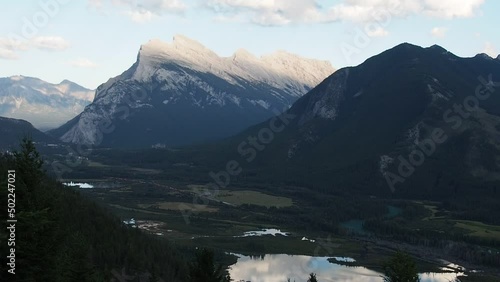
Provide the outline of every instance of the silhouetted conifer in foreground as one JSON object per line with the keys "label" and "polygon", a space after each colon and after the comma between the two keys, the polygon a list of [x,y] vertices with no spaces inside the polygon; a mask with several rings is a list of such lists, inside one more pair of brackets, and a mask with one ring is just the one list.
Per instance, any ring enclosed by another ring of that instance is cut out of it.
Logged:
{"label": "silhouetted conifer in foreground", "polygon": [[398,251],[386,264],[385,271],[384,282],[418,282],[420,281],[416,267],[415,261],[407,254]]}

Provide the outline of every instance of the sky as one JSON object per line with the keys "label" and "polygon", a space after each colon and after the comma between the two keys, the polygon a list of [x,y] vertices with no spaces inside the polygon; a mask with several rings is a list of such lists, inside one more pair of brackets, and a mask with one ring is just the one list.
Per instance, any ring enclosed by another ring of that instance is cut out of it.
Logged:
{"label": "sky", "polygon": [[221,56],[230,56],[238,49],[243,48],[258,56],[284,50],[305,57],[330,61],[334,68],[357,65],[372,56],[401,43],[406,42],[426,47],[437,44],[461,57],[471,57],[479,53],[486,53],[496,58],[500,49],[500,37],[498,33],[500,1],[489,0],[204,0],[37,0],[21,1],[0,1],[0,77],[19,75],[36,77],[55,84],[68,79],[88,88],[93,89],[129,68],[136,60],[140,46],[154,38],[170,43],[174,35],[181,34],[201,43]]}

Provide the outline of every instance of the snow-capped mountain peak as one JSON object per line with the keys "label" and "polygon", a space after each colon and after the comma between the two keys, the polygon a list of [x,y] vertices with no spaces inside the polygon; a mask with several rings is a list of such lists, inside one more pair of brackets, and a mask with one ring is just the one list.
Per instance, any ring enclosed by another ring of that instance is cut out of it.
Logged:
{"label": "snow-capped mountain peak", "polygon": [[314,86],[333,72],[333,68],[329,62],[305,58],[283,51],[278,51],[272,54],[263,56],[259,58],[244,49],[239,49],[230,57],[221,57],[198,42],[181,35],[176,35],[171,43],[166,43],[158,39],[154,39],[141,46],[138,57],[137,67],[133,75],[134,79],[140,81],[149,81],[162,66],[168,64],[176,64],[193,70],[218,76],[233,84],[238,84],[237,78],[250,81],[265,81],[269,83],[273,83],[276,87],[289,88],[295,92],[295,96],[300,96],[309,90],[297,84],[303,84]]}
{"label": "snow-capped mountain peak", "polygon": [[139,60],[151,62],[163,62],[171,60],[176,61],[182,61],[192,63],[198,60],[206,61],[209,57],[218,57],[215,53],[198,42],[181,35],[175,35],[173,39],[172,43],[167,43],[157,39],[153,39],[141,46],[139,53]]}
{"label": "snow-capped mountain peak", "polygon": [[236,61],[256,61],[260,59],[245,49],[241,48],[240,48],[233,54],[232,59]]}
{"label": "snow-capped mountain peak", "polygon": [[15,81],[20,81],[24,79],[24,76],[20,75],[14,75],[16,76],[12,76],[11,75],[10,80]]}
{"label": "snow-capped mountain peak", "polygon": [[[82,114],[53,132],[63,140],[70,143],[116,146],[150,146],[158,143],[170,145],[181,145],[229,136],[249,126],[274,115],[276,110],[283,110],[331,74],[334,70],[329,62],[307,59],[282,51],[269,55],[258,57],[243,49],[237,50],[232,56],[226,57],[220,56],[198,42],[181,35],[176,35],[171,42],[167,43],[157,39],[151,40],[141,46],[136,61],[127,71],[98,87],[93,103],[86,108]],[[112,120],[117,129],[103,140],[99,140],[98,126],[102,120]],[[132,130],[142,136],[141,140],[132,138],[127,140],[120,137],[128,134]],[[124,116],[121,111],[125,103],[130,114]],[[134,96],[134,93],[148,94]],[[141,101],[137,96],[145,96]]]}
{"label": "snow-capped mountain peak", "polygon": [[182,35],[176,34],[173,38],[173,45],[178,48],[185,48],[193,51],[206,52],[212,53],[212,51],[211,50],[207,48],[199,42]]}

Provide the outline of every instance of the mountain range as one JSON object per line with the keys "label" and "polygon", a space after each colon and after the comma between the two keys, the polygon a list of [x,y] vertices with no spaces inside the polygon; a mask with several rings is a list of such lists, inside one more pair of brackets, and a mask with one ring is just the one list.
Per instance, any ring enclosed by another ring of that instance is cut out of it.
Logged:
{"label": "mountain range", "polygon": [[[93,103],[80,115],[51,134],[59,134],[63,141],[88,144],[97,141],[110,146],[146,146],[171,140],[173,144],[184,144],[182,137],[192,142],[216,137],[211,130],[224,127],[234,119],[251,111],[269,119],[252,126],[229,138],[206,145],[195,146],[184,152],[196,152],[195,156],[183,155],[182,160],[204,164],[209,168],[224,167],[227,160],[239,160],[245,179],[293,184],[309,187],[326,187],[330,190],[377,195],[393,193],[419,198],[438,199],[463,196],[472,198],[487,195],[490,200],[500,196],[496,189],[500,180],[500,117],[500,60],[481,53],[471,58],[459,57],[437,45],[426,48],[404,43],[371,58],[358,66],[338,69],[301,98],[301,91],[308,89],[304,84],[288,82],[287,96],[282,92],[261,93],[255,90],[256,84],[245,84],[250,74],[244,78],[220,70],[235,67],[225,58],[212,57],[220,65],[194,64],[202,59],[184,58],[179,54],[170,58],[178,45],[184,55],[187,50],[196,50],[190,55],[199,54],[205,48],[183,37],[167,45],[154,41],[142,46],[136,63],[129,70],[99,87]],[[273,117],[273,111],[259,112],[254,109],[272,109],[250,103],[253,94],[283,106],[298,98],[288,110]],[[236,103],[227,90],[223,96],[214,96],[217,88],[222,87],[239,87],[240,102]],[[260,89],[270,89],[269,84],[261,83]],[[101,140],[94,139],[100,129]],[[192,103],[197,96],[200,103]]]}
{"label": "mountain range", "polygon": [[180,35],[174,37],[172,43],[165,43],[158,40],[152,40],[141,46],[136,62],[122,74],[111,79],[97,88],[94,100],[82,113],[64,125],[49,133],[68,143],[112,147],[126,147],[175,146],[202,142],[230,136],[287,109],[299,98],[306,93],[334,71],[329,62],[307,59],[282,51],[259,58],[242,49],[238,50],[231,57],[221,57],[196,41]]}
{"label": "mountain range", "polygon": [[461,58],[437,45],[426,48],[404,43],[371,58],[358,66],[339,69],[307,94],[302,97],[287,111],[280,116],[256,125],[216,146],[195,149],[195,151],[206,150],[208,167],[224,167],[227,160],[238,160],[243,169],[242,176],[247,180],[277,182],[310,187],[322,187],[333,192],[338,191],[376,195],[410,195],[414,198],[427,198],[440,199],[462,196],[471,198],[488,196],[490,200],[500,197],[495,188],[500,182],[500,60],[481,54],[471,58]]}
{"label": "mountain range", "polygon": [[58,127],[76,116],[83,111],[84,107],[88,105],[94,97],[94,91],[83,87],[69,80],[65,80],[58,84],[52,84],[37,78],[22,76],[13,76],[11,77],[0,78],[0,116],[26,120],[30,122],[36,127],[43,130]]}
{"label": "mountain range", "polygon": [[[221,57],[199,43],[183,36],[175,36],[172,43],[165,43],[158,40],[152,40],[141,46],[136,63],[122,74],[99,86],[93,103],[74,119],[50,133],[69,143],[98,145],[114,147],[149,147],[156,144],[170,146],[183,145],[222,138],[235,134],[249,126],[262,121],[288,108],[300,97],[331,73],[333,69],[329,62],[307,59],[281,51],[258,58],[244,50],[238,50],[232,57]],[[110,125],[106,130],[101,130],[99,124]]]}

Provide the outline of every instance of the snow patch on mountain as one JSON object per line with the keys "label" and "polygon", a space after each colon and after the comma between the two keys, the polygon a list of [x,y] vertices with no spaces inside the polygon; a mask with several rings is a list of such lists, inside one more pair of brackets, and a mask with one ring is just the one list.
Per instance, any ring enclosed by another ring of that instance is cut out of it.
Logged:
{"label": "snow patch on mountain", "polygon": [[440,92],[436,90],[435,90],[433,86],[429,84],[427,84],[427,87],[429,92],[432,96],[433,102],[438,101],[436,100],[442,99],[448,101],[449,101],[449,98],[445,96]]}
{"label": "snow patch on mountain", "polygon": [[278,52],[258,58],[244,49],[239,49],[230,57],[220,57],[214,52],[197,42],[181,35],[176,35],[171,43],[166,43],[157,39],[151,40],[147,43],[142,45],[138,57],[138,66],[132,78],[141,81],[149,81],[155,75],[160,78],[167,79],[172,77],[157,74],[162,64],[172,63],[204,73],[209,73],[222,78],[233,84],[239,84],[239,80],[264,82],[282,89],[289,89],[295,96],[300,97],[326,77],[335,71],[329,62],[305,58],[283,51]]}
{"label": "snow patch on mountain", "polygon": [[407,141],[411,143],[411,147],[412,149],[417,145],[420,143],[421,135],[420,137],[421,127],[421,123],[417,123],[414,127],[410,128],[407,132]]}
{"label": "snow patch on mountain", "polygon": [[382,155],[381,157],[380,155],[379,166],[379,171],[385,176],[387,172],[387,170],[390,164],[391,164],[394,162],[394,158],[391,157],[387,155]]}
{"label": "snow patch on mountain", "polygon": [[263,100],[250,100],[250,102],[254,105],[258,105],[266,109],[269,109],[270,108],[270,104],[267,102]]}
{"label": "snow patch on mountain", "polygon": [[296,153],[296,152],[299,147],[298,141],[297,143],[292,143],[289,147],[288,151],[287,152],[287,157],[288,159],[292,159]]}

